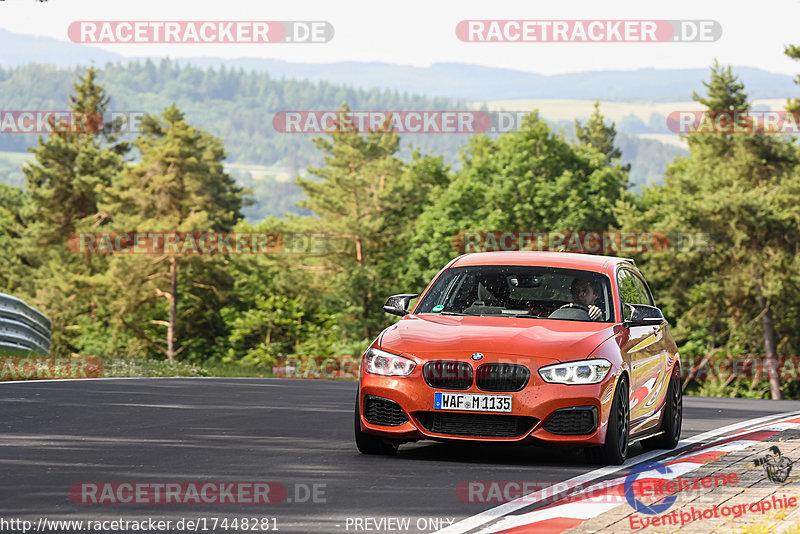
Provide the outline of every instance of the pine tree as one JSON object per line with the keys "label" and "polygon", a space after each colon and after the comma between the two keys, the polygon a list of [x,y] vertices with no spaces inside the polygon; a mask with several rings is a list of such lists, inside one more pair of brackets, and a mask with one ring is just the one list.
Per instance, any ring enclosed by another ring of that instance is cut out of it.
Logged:
{"label": "pine tree", "polygon": [[77,256],[69,252],[66,245],[68,238],[75,232],[90,229],[104,220],[104,214],[97,209],[105,190],[124,165],[121,155],[125,150],[124,146],[108,146],[115,137],[103,134],[98,122],[107,110],[109,100],[102,86],[96,84],[96,70],[90,67],[73,86],[74,92],[70,97],[71,111],[84,115],[83,127],[64,129],[51,122],[54,131],[45,138],[39,135],[37,148],[28,149],[35,154],[35,162],[23,167],[30,199],[20,213],[25,227],[20,246],[22,258],[34,271],[20,283],[20,291],[54,320],[52,349],[56,352],[71,352],[75,350],[73,343],[80,335],[80,321],[97,320],[98,302],[102,296],[94,290],[95,276],[104,269],[105,260],[88,256]]}
{"label": "pine tree", "polygon": [[739,80],[738,76],[733,74],[731,66],[722,67],[716,59],[711,69],[711,80],[702,82],[706,89],[707,94],[704,98],[695,91],[692,95],[693,100],[700,103],[708,110],[713,112],[726,111],[745,111],[749,109],[748,97],[744,90],[744,84]]}
{"label": "pine tree", "polygon": [[[704,98],[696,92],[692,92],[692,99],[705,107],[704,118],[707,124],[720,124],[722,129],[726,128],[734,119],[721,114],[744,113],[749,110],[748,96],[744,91],[744,85],[732,71],[731,67],[722,67],[716,59],[711,68],[710,80],[702,82],[706,89],[707,94]],[[707,153],[712,157],[721,157],[728,153],[739,138],[739,134],[714,132],[706,134],[699,133],[690,135],[688,141],[691,150],[700,155]]]}
{"label": "pine tree", "polygon": [[[229,232],[241,218],[242,191],[223,169],[224,149],[219,139],[188,124],[179,110],[173,105],[164,111],[161,118],[146,116],[141,122],[140,135],[134,143],[141,155],[141,162],[121,173],[110,191],[110,201],[104,208],[111,216],[110,229],[123,232]],[[114,302],[120,322],[153,349],[163,354],[171,362],[195,340],[205,339],[207,345],[218,334],[219,318],[213,315],[224,295],[223,289],[231,280],[219,268],[220,256],[179,256],[172,254],[154,258],[147,256],[114,256],[108,281],[119,298]],[[165,339],[162,344],[150,325],[167,327]],[[181,347],[177,347],[181,331],[187,338]],[[163,319],[163,301],[167,303],[167,320]],[[181,317],[188,319],[182,329],[178,321]]]}
{"label": "pine tree", "polygon": [[23,190],[19,188],[0,183],[0,292],[14,294],[22,282],[31,276],[30,266],[25,264],[24,259],[19,250],[24,230],[24,226],[20,214],[24,210],[28,199]]}
{"label": "pine tree", "polygon": [[[599,105],[599,101],[595,101],[593,113],[583,126],[576,118],[574,122],[575,133],[576,137],[581,144],[591,147],[606,155],[609,164],[614,160],[618,160],[622,155],[620,150],[614,146],[614,141],[617,133],[613,122],[609,125],[605,125],[605,118],[600,112]],[[625,171],[630,170],[630,165],[625,165]]]}
{"label": "pine tree", "polygon": [[[787,45],[784,50],[784,54],[791,58],[795,60],[800,60],[800,46],[794,45]],[[786,110],[790,112],[800,112],[800,101],[799,97],[794,99],[790,99],[787,101]],[[800,75],[797,75],[794,80],[796,84],[800,85]]]}
{"label": "pine tree", "polygon": [[[389,199],[398,186],[402,172],[402,162],[395,155],[399,146],[399,135],[391,132],[358,132],[355,125],[346,121],[338,123],[340,132],[330,134],[330,138],[315,138],[316,147],[326,154],[323,167],[310,167],[307,172],[318,179],[296,178],[297,182],[309,199],[299,205],[310,210],[320,218],[320,229],[335,240],[338,249],[331,256],[330,268],[338,273],[336,287],[343,289],[339,296],[350,315],[360,318],[352,323],[352,333],[368,338],[377,326],[383,323],[383,313],[377,302],[386,297],[380,290],[382,281],[378,275],[377,267],[391,249],[389,245],[399,232],[386,224],[393,209]],[[346,113],[350,109],[343,105],[342,112]]]}
{"label": "pine tree", "polygon": [[123,150],[111,150],[102,142],[116,139],[112,134],[101,129],[99,124],[107,110],[109,100],[102,86],[96,84],[96,71],[92,66],[74,86],[75,94],[70,95],[71,110],[86,117],[85,128],[56,129],[45,139],[39,135],[38,148],[28,149],[35,154],[36,162],[23,168],[31,201],[32,212],[27,214],[37,225],[43,244],[66,242],[67,236],[75,231],[77,223],[95,215],[102,190],[109,185],[113,176],[121,170],[123,163],[119,155]]}

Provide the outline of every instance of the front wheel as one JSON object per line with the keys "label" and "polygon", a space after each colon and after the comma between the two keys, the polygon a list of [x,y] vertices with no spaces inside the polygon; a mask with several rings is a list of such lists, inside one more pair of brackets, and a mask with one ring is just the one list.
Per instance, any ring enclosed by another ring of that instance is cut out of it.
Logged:
{"label": "front wheel", "polygon": [[629,408],[629,394],[627,381],[624,377],[619,380],[612,404],[607,429],[605,443],[601,446],[586,449],[586,456],[591,463],[611,465],[620,465],[625,461],[628,452],[630,427]]}
{"label": "front wheel", "polygon": [[361,430],[360,419],[360,408],[359,406],[360,392],[357,392],[355,404],[354,425],[355,439],[358,450],[363,454],[378,455],[394,455],[398,449],[398,444],[386,441],[380,437],[365,433]]}
{"label": "front wheel", "polygon": [[655,449],[674,449],[677,445],[680,439],[682,424],[682,388],[679,376],[673,375],[669,383],[666,401],[661,428],[663,433],[654,437],[642,440],[642,445],[648,448]]}

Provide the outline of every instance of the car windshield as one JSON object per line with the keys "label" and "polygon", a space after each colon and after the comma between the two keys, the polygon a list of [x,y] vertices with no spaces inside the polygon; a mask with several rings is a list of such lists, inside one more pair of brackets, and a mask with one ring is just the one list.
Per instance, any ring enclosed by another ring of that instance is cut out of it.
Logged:
{"label": "car windshield", "polygon": [[453,267],[442,273],[418,304],[415,314],[430,313],[448,315],[523,317],[583,321],[613,322],[612,300],[608,277],[595,272],[555,268],[523,266],[493,266]]}

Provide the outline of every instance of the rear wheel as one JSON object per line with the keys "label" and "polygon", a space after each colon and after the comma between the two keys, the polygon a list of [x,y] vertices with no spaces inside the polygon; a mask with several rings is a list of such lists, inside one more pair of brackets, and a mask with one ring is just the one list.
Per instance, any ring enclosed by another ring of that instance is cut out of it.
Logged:
{"label": "rear wheel", "polygon": [[607,429],[605,443],[601,446],[586,449],[586,459],[592,463],[612,465],[620,465],[625,461],[628,451],[630,427],[629,408],[629,395],[627,379],[623,377],[619,380],[612,404]]}
{"label": "rear wheel", "polygon": [[662,422],[661,429],[663,433],[654,437],[642,440],[642,445],[648,448],[655,449],[674,449],[677,445],[680,439],[682,424],[682,390],[679,376],[673,375],[669,383],[665,407]]}
{"label": "rear wheel", "polygon": [[359,406],[360,392],[357,392],[355,404],[354,425],[355,439],[358,450],[363,454],[382,455],[393,455],[397,452],[399,444],[370,434],[365,433],[361,430],[360,419],[360,408]]}

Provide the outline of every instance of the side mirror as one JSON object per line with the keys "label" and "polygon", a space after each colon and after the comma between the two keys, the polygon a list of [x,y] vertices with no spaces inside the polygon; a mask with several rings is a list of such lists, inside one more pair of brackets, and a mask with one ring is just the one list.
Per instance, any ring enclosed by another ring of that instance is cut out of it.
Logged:
{"label": "side mirror", "polygon": [[623,326],[627,328],[635,326],[658,326],[664,323],[665,319],[661,310],[657,307],[641,304],[632,304],[627,303],[623,304],[630,310],[629,318],[624,319]]}
{"label": "side mirror", "polygon": [[386,302],[383,308],[386,313],[402,316],[409,314],[408,307],[411,300],[419,296],[418,294],[397,294],[389,297]]}

